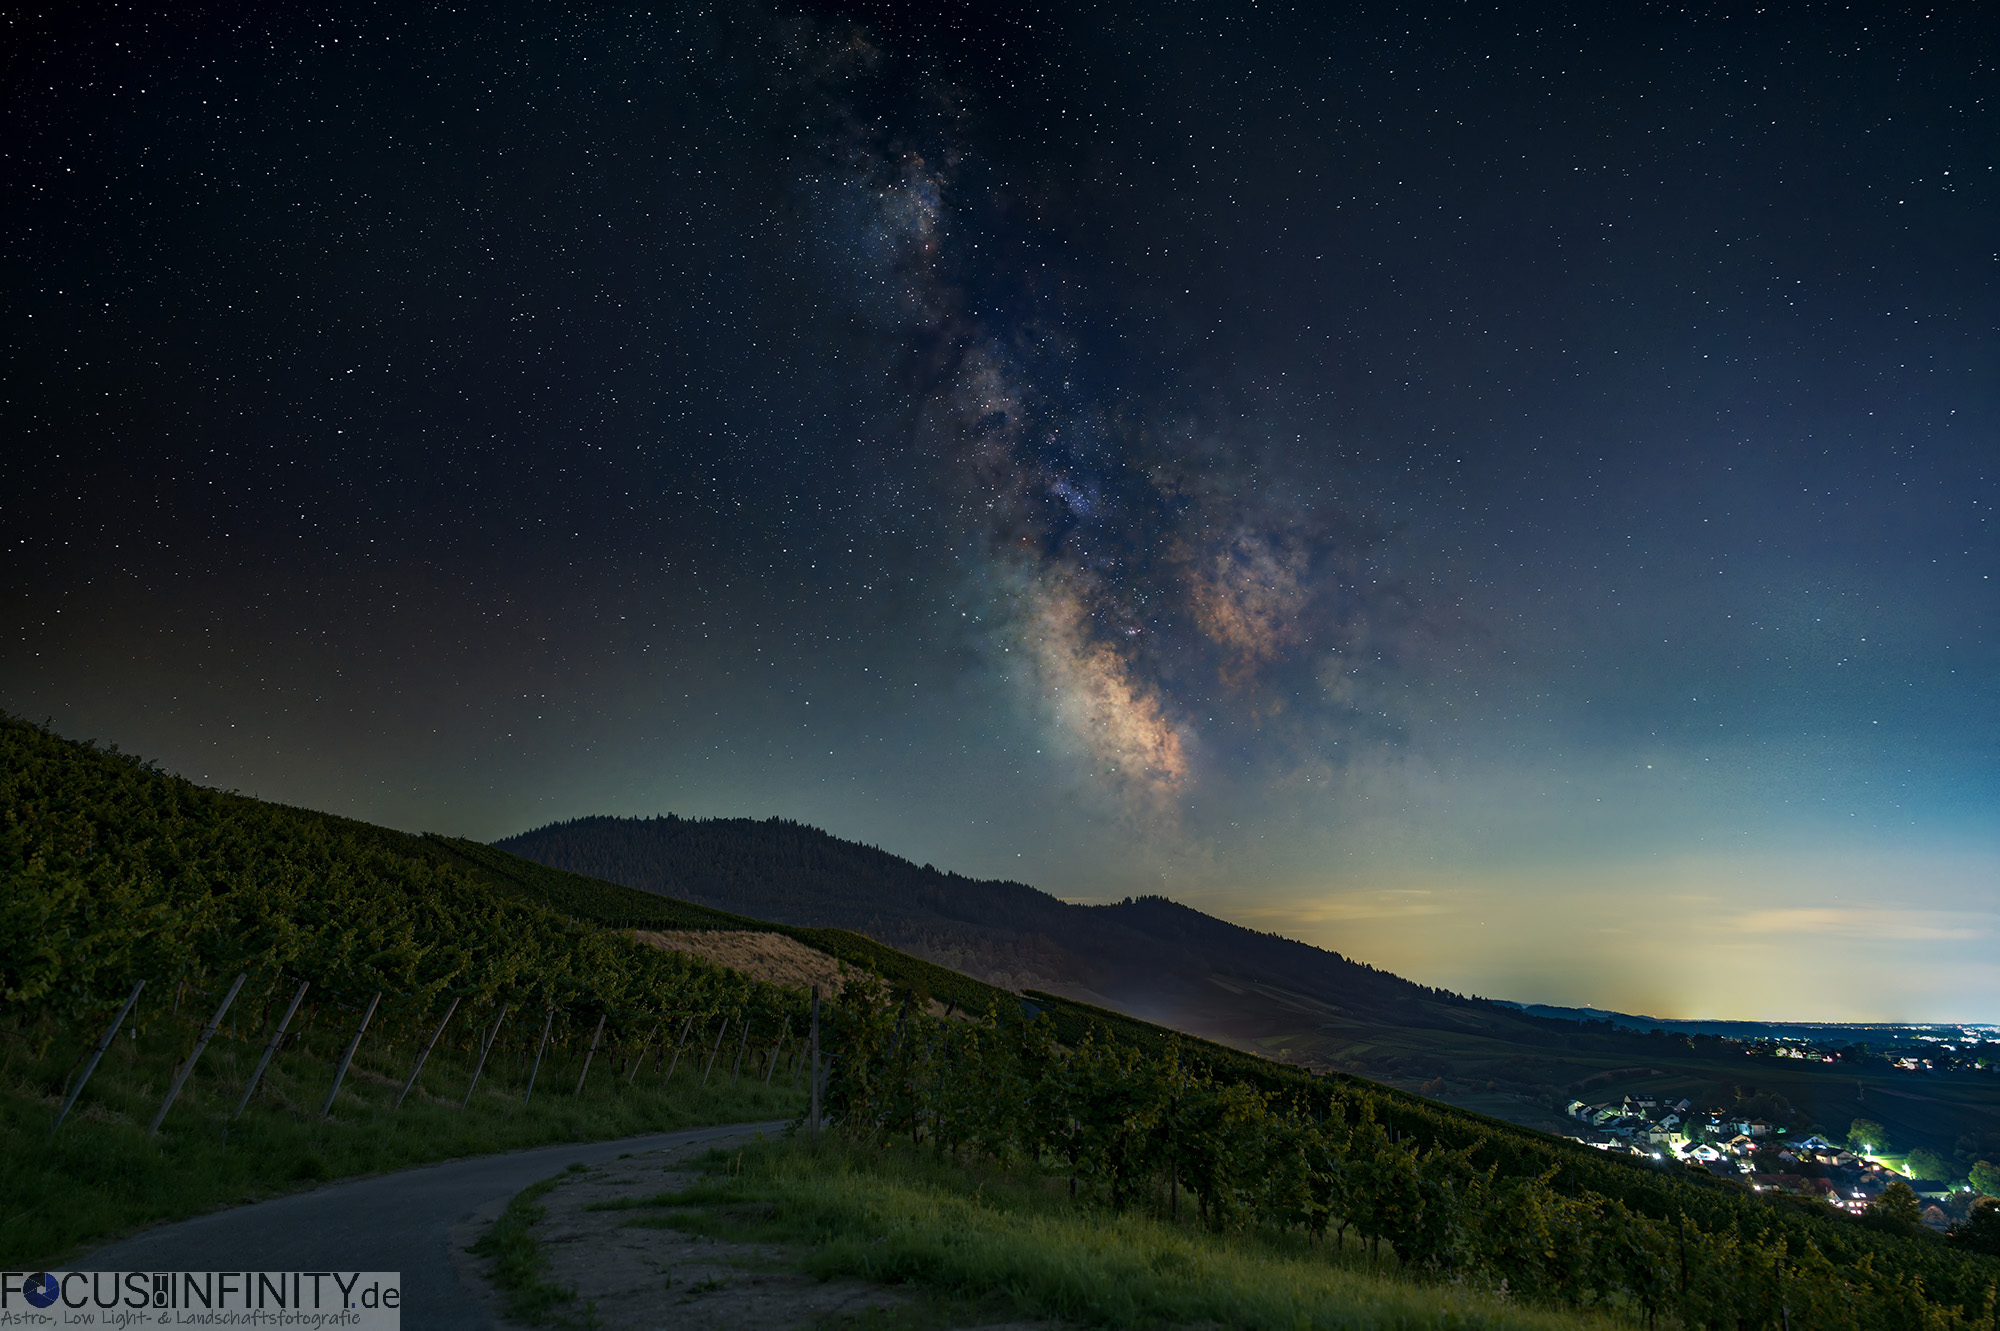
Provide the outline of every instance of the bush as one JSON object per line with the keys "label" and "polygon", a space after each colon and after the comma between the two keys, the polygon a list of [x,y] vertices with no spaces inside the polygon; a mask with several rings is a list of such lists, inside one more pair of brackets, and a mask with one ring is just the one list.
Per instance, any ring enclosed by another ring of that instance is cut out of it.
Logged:
{"label": "bush", "polygon": [[1877,1155],[1887,1152],[1892,1148],[1889,1132],[1880,1124],[1864,1118],[1857,1118],[1851,1121],[1846,1140],[1848,1148],[1856,1152]]}
{"label": "bush", "polygon": [[1926,1148],[1916,1148],[1909,1152],[1906,1163],[1909,1176],[1919,1180],[1949,1182],[1953,1176],[1952,1166],[1943,1156]]}

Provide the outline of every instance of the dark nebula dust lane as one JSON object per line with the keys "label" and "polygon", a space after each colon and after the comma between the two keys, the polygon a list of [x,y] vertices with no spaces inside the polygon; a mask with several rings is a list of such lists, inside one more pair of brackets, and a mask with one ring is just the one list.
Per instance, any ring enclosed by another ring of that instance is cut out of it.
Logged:
{"label": "dark nebula dust lane", "polygon": [[490,837],[581,813],[783,814],[923,860],[1091,899],[1155,890],[1452,988],[1679,1015],[1954,1019],[1994,989],[1995,758],[1996,129],[1987,15],[1697,9],[814,5],[630,7],[165,6],[27,13],[4,73],[0,294],[7,310],[0,487],[0,706],[145,754],[195,779],[385,822]]}

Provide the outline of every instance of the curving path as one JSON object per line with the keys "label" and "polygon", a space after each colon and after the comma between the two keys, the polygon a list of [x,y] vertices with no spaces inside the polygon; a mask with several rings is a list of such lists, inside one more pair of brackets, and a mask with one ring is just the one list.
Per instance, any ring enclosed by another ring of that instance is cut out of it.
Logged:
{"label": "curving path", "polygon": [[69,1268],[80,1270],[399,1270],[403,1273],[404,1327],[427,1331],[491,1331],[492,1316],[458,1278],[448,1244],[449,1230],[481,1207],[508,1197],[575,1162],[595,1165],[621,1155],[780,1131],[787,1120],[762,1123],[726,1125],[591,1143],[572,1143],[443,1163],[341,1183],[157,1227],[92,1252]]}

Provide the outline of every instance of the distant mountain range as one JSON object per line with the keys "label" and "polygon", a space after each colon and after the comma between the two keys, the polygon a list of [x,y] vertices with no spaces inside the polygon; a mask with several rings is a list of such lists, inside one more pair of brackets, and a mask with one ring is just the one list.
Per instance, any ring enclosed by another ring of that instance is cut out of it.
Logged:
{"label": "distant mountain range", "polygon": [[1863,1042],[1904,1032],[1966,1029],[1957,1024],[1889,1023],[1838,1023],[1660,1018],[1588,1007],[1580,1008],[1535,1004],[1504,1003],[1528,1014],[1576,1022],[1609,1022],[1615,1026],[1638,1031],[1663,1030],[1671,1034],[1698,1034],[1725,1036],[1737,1040],[1774,1039],[1800,1039],[1824,1042],[1853,1041]]}

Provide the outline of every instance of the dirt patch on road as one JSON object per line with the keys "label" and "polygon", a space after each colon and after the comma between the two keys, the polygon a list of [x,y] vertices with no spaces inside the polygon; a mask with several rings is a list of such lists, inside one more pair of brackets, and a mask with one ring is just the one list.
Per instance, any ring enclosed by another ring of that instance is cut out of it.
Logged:
{"label": "dirt patch on road", "polygon": [[837,959],[785,935],[758,931],[638,931],[633,932],[635,940],[666,950],[685,952],[769,983],[795,989],[809,989],[816,984],[828,998],[837,997],[845,984],[844,968]]}
{"label": "dirt patch on road", "polygon": [[[863,1324],[887,1327],[909,1324],[941,1325],[918,1292],[849,1280],[820,1280],[799,1269],[803,1252],[775,1244],[730,1242],[661,1224],[659,1209],[633,1206],[644,1199],[685,1189],[700,1178],[690,1162],[701,1154],[753,1140],[746,1136],[639,1154],[587,1169],[575,1166],[540,1200],[545,1214],[531,1229],[548,1261],[545,1280],[574,1289],[574,1297],[557,1315],[564,1321],[611,1327],[671,1327],[702,1331],[803,1331]],[[506,1208],[500,1199],[453,1228],[450,1245],[461,1281],[478,1296],[503,1331],[527,1331],[505,1316],[505,1300],[489,1281],[484,1263],[467,1251]],[[984,1331],[1059,1331],[1052,1323],[945,1319],[943,1325],[976,1325]]]}

